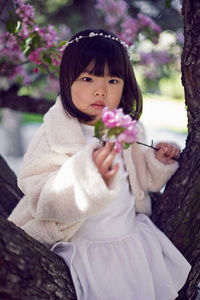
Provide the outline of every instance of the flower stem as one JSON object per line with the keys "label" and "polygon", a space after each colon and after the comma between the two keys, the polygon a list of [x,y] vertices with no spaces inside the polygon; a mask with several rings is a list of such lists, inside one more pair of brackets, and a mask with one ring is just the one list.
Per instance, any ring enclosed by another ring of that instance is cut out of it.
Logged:
{"label": "flower stem", "polygon": [[[136,143],[153,149],[157,151],[160,149],[157,149],[157,148],[153,146],[153,142],[152,140],[152,145],[147,145],[147,144],[136,141]],[[175,157],[173,158],[172,159],[178,162],[179,161],[179,157]]]}
{"label": "flower stem", "polygon": [[158,151],[158,149],[152,145],[147,145],[147,144],[136,141],[136,143],[144,146],[149,147],[157,151]]}

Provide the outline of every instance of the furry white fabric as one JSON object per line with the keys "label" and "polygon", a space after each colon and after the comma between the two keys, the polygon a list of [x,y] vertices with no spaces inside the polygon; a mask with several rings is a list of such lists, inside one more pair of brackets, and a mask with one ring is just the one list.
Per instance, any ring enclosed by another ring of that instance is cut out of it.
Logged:
{"label": "furry white fabric", "polygon": [[[32,141],[24,158],[24,164],[18,179],[19,186],[25,195],[13,211],[8,219],[23,229],[34,238],[47,245],[50,246],[58,241],[69,241],[70,239],[88,217],[97,213],[113,202],[118,194],[119,179],[117,175],[109,189],[104,182],[93,161],[92,156],[93,150],[98,147],[98,143],[87,145],[79,122],[75,119],[67,116],[62,106],[59,96],[56,103],[44,117],[44,121]],[[136,212],[151,214],[151,203],[148,195],[148,191],[159,191],[177,169],[178,164],[169,165],[165,165],[157,160],[154,156],[153,150],[134,143],[130,148],[124,151],[124,161],[129,177],[130,185],[136,200]],[[144,143],[145,132],[141,123],[139,122],[140,131],[139,140]]]}

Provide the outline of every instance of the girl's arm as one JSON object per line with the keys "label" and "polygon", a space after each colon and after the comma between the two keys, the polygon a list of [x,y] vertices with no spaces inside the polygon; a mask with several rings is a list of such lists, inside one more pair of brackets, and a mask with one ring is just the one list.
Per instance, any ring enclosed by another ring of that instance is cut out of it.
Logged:
{"label": "girl's arm", "polygon": [[80,151],[73,155],[69,154],[57,153],[50,150],[45,134],[44,134],[37,139],[28,152],[25,157],[25,163],[19,178],[18,182],[21,189],[24,193],[30,210],[33,217],[38,220],[43,220],[58,222],[70,225],[85,219],[89,216],[98,212],[107,206],[115,197],[117,192],[117,184],[118,180],[116,175],[109,188],[106,185],[93,160],[93,152],[97,145],[93,144],[85,146],[80,145]]}
{"label": "girl's arm", "polygon": [[[149,191],[155,192],[160,190],[166,183],[175,172],[178,167],[178,163],[171,157],[176,157],[179,152],[178,148],[172,143],[160,143],[154,146],[160,150],[156,151],[154,149],[135,143],[134,142],[132,149],[132,156],[136,170],[137,177],[140,184],[143,190],[148,192]],[[139,130],[139,134],[138,141],[142,143],[146,143],[146,132],[142,123],[138,121]]]}

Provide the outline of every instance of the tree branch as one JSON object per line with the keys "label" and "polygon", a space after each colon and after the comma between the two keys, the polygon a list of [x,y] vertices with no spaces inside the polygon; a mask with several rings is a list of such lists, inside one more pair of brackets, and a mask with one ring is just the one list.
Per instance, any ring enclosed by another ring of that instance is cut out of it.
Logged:
{"label": "tree branch", "polygon": [[30,237],[22,230],[18,228],[12,223],[0,216],[0,237],[1,235],[0,244],[0,299],[9,300],[13,299],[17,300],[21,299],[25,300],[36,299],[48,299],[53,300],[57,299],[76,300],[76,296],[70,273],[65,263],[62,259],[40,243]]}
{"label": "tree branch", "polygon": [[28,96],[19,96],[17,95],[19,88],[17,85],[13,85],[6,91],[1,91],[0,94],[0,107],[3,108],[9,108],[17,111],[33,113],[38,114],[45,114],[49,109],[55,102],[53,101],[48,101],[43,98],[35,98]]}

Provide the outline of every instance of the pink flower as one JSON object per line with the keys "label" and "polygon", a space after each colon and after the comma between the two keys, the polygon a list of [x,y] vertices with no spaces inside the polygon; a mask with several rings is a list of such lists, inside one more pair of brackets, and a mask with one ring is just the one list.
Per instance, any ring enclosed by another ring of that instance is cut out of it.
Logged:
{"label": "pink flower", "polygon": [[135,125],[136,121],[132,121],[135,123],[133,124],[131,124],[125,131],[118,135],[117,140],[118,141],[121,143],[131,143],[135,141],[136,139],[136,137],[138,133],[138,129]]}
{"label": "pink flower", "polygon": [[127,127],[131,125],[133,121],[129,115],[125,115],[124,116],[123,111],[121,108],[117,109],[112,110],[114,111],[108,111],[110,110],[106,107],[105,107],[102,112],[102,120],[108,128],[111,128],[119,126],[127,128]]}
{"label": "pink flower", "polygon": [[102,118],[97,124],[97,128],[95,125],[95,136],[99,138],[101,140],[103,137],[107,142],[109,139],[115,142],[115,148],[116,148],[118,152],[122,153],[123,147],[127,148],[128,146],[136,140],[138,132],[138,128],[136,126],[136,121],[134,120],[128,115],[123,114],[123,112],[122,108],[116,109],[109,111],[108,107],[105,107],[102,112]]}
{"label": "pink flower", "polygon": [[20,5],[18,6],[24,5],[24,0],[16,0],[14,1],[16,5]]}
{"label": "pink flower", "polygon": [[20,4],[20,5],[16,10],[16,14],[21,18],[24,23],[33,24],[33,20],[35,15],[34,10],[34,8],[29,4]]}
{"label": "pink flower", "polygon": [[124,152],[123,151],[123,147],[122,143],[117,140],[116,140],[114,148],[120,153]]}
{"label": "pink flower", "polygon": [[22,27],[19,33],[19,36],[24,39],[28,38],[30,34],[30,30],[28,24],[27,24],[23,22],[22,23]]}
{"label": "pink flower", "polygon": [[158,33],[159,35],[161,31],[161,27],[154,22],[151,18],[147,16],[142,14],[143,13],[139,13],[137,16],[138,18],[139,24],[140,22],[141,27],[148,27],[152,30]]}
{"label": "pink flower", "polygon": [[121,27],[122,27],[122,31],[120,35],[121,39],[122,39],[128,44],[132,44],[133,40],[137,37],[139,30],[140,29],[139,24],[137,20],[129,17],[125,17],[127,18],[122,22]]}
{"label": "pink flower", "polygon": [[97,5],[96,3],[95,8],[99,9],[103,11],[104,11],[105,15],[110,15],[108,14],[116,15],[118,18],[127,13],[128,6],[126,2],[123,0],[97,0]]}
{"label": "pink flower", "polygon": [[12,52],[16,52],[20,51],[20,47],[17,41],[15,36],[11,33],[8,32],[0,34],[0,37],[1,51],[5,51],[6,50]]}
{"label": "pink flower", "polygon": [[38,67],[35,67],[33,71],[34,73],[38,73],[39,71]]}
{"label": "pink flower", "polygon": [[95,8],[101,10],[103,13],[105,17],[105,22],[115,31],[117,23],[122,19],[124,15],[127,15],[128,6],[126,2],[123,0],[97,0],[97,5],[96,3]]}
{"label": "pink flower", "polygon": [[43,62],[42,61],[40,54],[44,49],[45,48],[38,48],[34,51],[32,51],[28,57],[30,61],[34,62],[34,63],[39,65]]}

